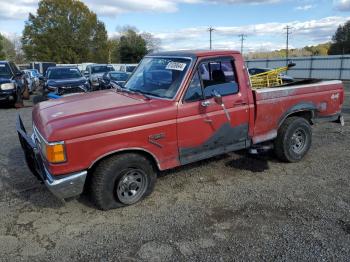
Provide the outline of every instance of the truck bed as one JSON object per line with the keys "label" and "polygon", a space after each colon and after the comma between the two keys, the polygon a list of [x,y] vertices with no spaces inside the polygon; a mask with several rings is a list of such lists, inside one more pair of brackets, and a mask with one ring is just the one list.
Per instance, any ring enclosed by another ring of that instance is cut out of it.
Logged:
{"label": "truck bed", "polygon": [[255,103],[255,121],[253,141],[254,144],[270,140],[276,137],[279,126],[286,117],[291,114],[307,110],[312,113],[312,119],[323,118],[336,118],[340,113],[344,97],[342,82],[340,81],[333,81],[307,80],[288,85],[277,87],[253,90],[253,94]]}

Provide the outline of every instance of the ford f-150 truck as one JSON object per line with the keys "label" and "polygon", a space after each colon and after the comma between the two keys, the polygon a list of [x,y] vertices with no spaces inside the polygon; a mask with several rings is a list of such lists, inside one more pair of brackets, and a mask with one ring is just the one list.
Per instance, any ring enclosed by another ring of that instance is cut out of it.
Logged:
{"label": "ford f-150 truck", "polygon": [[61,99],[43,102],[35,106],[32,113],[33,123],[33,134],[29,137],[19,115],[17,121],[17,131],[30,170],[58,197],[64,199],[80,195],[88,187],[90,194],[97,207],[104,210],[133,204],[150,194],[154,187],[158,171],[169,169],[232,151],[246,149],[257,150],[269,144],[273,145],[277,157],[283,161],[294,162],[301,160],[311,147],[312,131],[311,125],[319,121],[344,122],[340,112],[345,97],[341,81],[304,81],[279,87],[251,90],[249,77],[241,53],[233,51],[183,51],[159,53],[148,55],[143,59],[125,85],[114,89],[70,96]]}

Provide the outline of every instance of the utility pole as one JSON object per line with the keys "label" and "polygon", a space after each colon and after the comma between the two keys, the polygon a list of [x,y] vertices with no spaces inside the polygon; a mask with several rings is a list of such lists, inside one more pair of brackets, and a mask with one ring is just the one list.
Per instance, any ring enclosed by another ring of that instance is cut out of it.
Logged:
{"label": "utility pole", "polygon": [[216,30],[212,27],[209,27],[208,30],[210,34],[210,50],[212,50],[212,32]]}
{"label": "utility pole", "polygon": [[289,53],[289,35],[290,37],[292,27],[291,27],[288,25],[283,29],[286,30],[286,65],[288,65]]}
{"label": "utility pole", "polygon": [[247,35],[243,34],[240,34],[239,36],[241,40],[241,53],[243,56],[243,52],[244,42],[246,39]]}

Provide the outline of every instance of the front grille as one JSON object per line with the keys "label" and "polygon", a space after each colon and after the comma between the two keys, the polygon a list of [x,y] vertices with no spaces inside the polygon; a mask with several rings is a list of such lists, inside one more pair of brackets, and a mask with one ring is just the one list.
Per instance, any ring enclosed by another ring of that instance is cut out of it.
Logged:
{"label": "front grille", "polygon": [[57,90],[58,95],[70,94],[74,93],[78,93],[87,92],[84,89],[78,86],[74,86],[76,87],[59,87]]}

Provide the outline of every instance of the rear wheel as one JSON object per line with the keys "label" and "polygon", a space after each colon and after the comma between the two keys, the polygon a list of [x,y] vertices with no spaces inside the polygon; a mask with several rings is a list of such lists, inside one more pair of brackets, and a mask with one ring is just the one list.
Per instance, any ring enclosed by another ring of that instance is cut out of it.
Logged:
{"label": "rear wheel", "polygon": [[119,155],[113,156],[101,162],[96,169],[91,178],[91,187],[92,199],[99,209],[106,210],[125,206],[134,204],[149,195],[153,190],[156,179],[156,173],[152,165],[148,159],[141,155],[133,153]]}
{"label": "rear wheel", "polygon": [[305,156],[309,150],[311,146],[312,138],[312,131],[311,127],[309,123],[306,119],[299,117],[291,117],[286,119],[278,131],[278,135],[275,141],[275,152],[279,159],[286,162],[297,162],[301,160]]}

